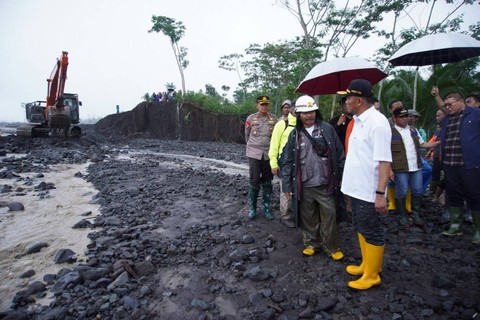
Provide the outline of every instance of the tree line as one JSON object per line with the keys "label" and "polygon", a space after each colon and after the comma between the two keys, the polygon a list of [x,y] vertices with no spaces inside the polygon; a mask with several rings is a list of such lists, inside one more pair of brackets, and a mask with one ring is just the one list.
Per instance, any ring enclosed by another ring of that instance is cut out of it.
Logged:
{"label": "tree line", "polygon": [[[365,39],[374,37],[384,44],[369,59],[390,76],[375,86],[375,91],[380,100],[383,112],[387,113],[388,101],[400,98],[408,107],[413,105],[413,86],[418,70],[397,68],[393,70],[387,61],[399,48],[411,41],[428,34],[443,32],[462,32],[480,40],[480,22],[465,26],[463,15],[458,13],[460,9],[479,10],[480,3],[472,0],[459,1],[447,0],[346,0],[341,5],[335,0],[276,0],[275,4],[286,9],[296,18],[303,32],[293,39],[263,44],[250,44],[243,53],[230,53],[219,58],[219,68],[235,72],[239,79],[238,87],[233,90],[233,101],[227,99],[228,86],[222,86],[223,94],[219,94],[212,85],[206,84],[205,91],[196,92],[188,91],[185,87],[184,70],[188,67],[187,49],[178,44],[185,34],[186,29],[183,23],[172,18],[161,16],[152,16],[152,27],[149,32],[162,33],[169,38],[181,77],[183,94],[179,99],[187,100],[213,112],[242,114],[254,111],[254,99],[258,94],[267,92],[276,106],[286,98],[296,99],[295,89],[309,71],[318,63],[336,57],[346,57],[351,53],[353,48],[360,48]],[[435,83],[443,92],[458,90],[463,93],[479,93],[480,75],[478,71],[479,59],[474,58],[462,62],[439,66],[424,68],[417,81],[418,94],[416,99],[417,111],[422,114],[421,123],[423,127],[430,128],[434,126],[435,105],[430,96],[430,89]],[[318,101],[321,111],[327,119],[332,114],[332,96],[321,96]],[[427,9],[426,21],[417,21],[409,14],[413,8],[420,5]],[[400,22],[410,21],[406,26],[400,26]]]}

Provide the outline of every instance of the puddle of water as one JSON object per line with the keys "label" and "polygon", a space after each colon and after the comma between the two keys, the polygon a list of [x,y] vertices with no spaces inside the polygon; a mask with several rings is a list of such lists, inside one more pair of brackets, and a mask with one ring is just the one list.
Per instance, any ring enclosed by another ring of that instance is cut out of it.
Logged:
{"label": "puddle of water", "polygon": [[[8,310],[16,292],[27,287],[34,281],[43,281],[44,274],[55,274],[62,268],[73,266],[68,264],[53,264],[53,258],[58,249],[69,248],[76,253],[79,261],[85,261],[85,255],[86,247],[90,240],[87,235],[92,229],[72,229],[73,225],[83,219],[93,220],[99,213],[99,205],[90,204],[93,195],[97,193],[93,186],[83,179],[74,177],[75,173],[79,172],[86,173],[87,164],[71,165],[62,164],[51,167],[52,171],[44,173],[44,178],[33,178],[31,174],[21,174],[22,177],[31,177],[34,181],[33,186],[26,187],[23,180],[7,179],[0,179],[0,184],[12,185],[14,191],[18,187],[23,187],[28,195],[20,196],[10,193],[0,194],[0,201],[11,202],[15,201],[22,203],[25,207],[25,211],[13,212],[0,212],[0,310]],[[47,198],[41,199],[37,196],[38,192],[32,189],[42,181],[54,183],[56,189],[51,189]],[[50,246],[43,248],[40,252],[15,258],[18,255],[24,253],[26,249],[40,242],[47,242]],[[19,279],[20,275],[31,268],[37,273],[32,277],[27,279]],[[48,304],[52,294],[48,294],[45,299],[37,300],[37,304]],[[87,212],[92,212],[87,216],[81,216]]]}
{"label": "puddle of water", "polygon": [[249,170],[248,164],[240,164],[223,160],[202,157],[182,154],[161,153],[157,152],[145,151],[131,151],[127,154],[122,154],[117,157],[120,159],[131,159],[132,157],[149,155],[154,156],[161,156],[175,160],[182,160],[186,163],[172,163],[171,165],[176,167],[180,167],[186,164],[190,165],[196,168],[202,167],[206,167],[210,169],[216,169],[230,175],[235,175],[239,174],[244,176],[248,176]]}
{"label": "puddle of water", "polygon": [[2,137],[11,135],[15,135],[16,133],[16,127],[14,127],[0,126],[0,136]]}

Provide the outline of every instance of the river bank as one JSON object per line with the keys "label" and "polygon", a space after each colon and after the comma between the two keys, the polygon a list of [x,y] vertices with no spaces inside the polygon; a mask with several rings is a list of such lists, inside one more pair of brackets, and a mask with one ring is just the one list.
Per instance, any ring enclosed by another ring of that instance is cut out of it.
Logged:
{"label": "river bank", "polygon": [[[353,226],[347,223],[340,223],[341,247],[346,257],[341,261],[334,261],[321,252],[310,258],[302,256],[302,243],[300,230],[286,228],[278,219],[278,184],[272,200],[276,220],[268,221],[260,216],[251,222],[247,217],[247,195],[248,183],[244,145],[170,140],[116,138],[112,139],[88,135],[79,140],[1,140],[7,147],[27,154],[26,162],[2,164],[2,170],[17,170],[46,171],[57,163],[90,163],[81,177],[95,188],[96,193],[87,197],[100,206],[99,213],[86,228],[89,240],[85,250],[85,260],[65,264],[50,282],[42,281],[46,289],[12,303],[15,309],[5,311],[1,316],[22,316],[26,319],[129,319],[294,319],[303,318],[326,319],[470,319],[479,311],[480,291],[480,251],[470,242],[471,225],[464,224],[464,237],[446,238],[440,234],[446,225],[441,222],[440,206],[427,199],[423,202],[422,215],[426,221],[426,227],[401,230],[393,213],[384,218],[387,239],[381,285],[365,292],[352,291],[345,284],[353,278],[345,272],[346,265],[359,262],[360,254]],[[30,300],[43,293],[56,297],[48,306]],[[27,279],[21,290],[27,290],[33,283]]]}

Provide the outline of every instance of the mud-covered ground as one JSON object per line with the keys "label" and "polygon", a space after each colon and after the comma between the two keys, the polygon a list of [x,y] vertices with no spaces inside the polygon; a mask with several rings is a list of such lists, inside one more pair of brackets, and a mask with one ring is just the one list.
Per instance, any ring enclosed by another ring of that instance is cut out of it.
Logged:
{"label": "mud-covered ground", "polygon": [[[87,134],[79,140],[0,138],[0,145],[8,152],[25,152],[29,156],[21,162],[1,162],[1,175],[23,171],[42,171],[55,162],[90,162],[88,173],[83,178],[92,183],[99,192],[91,200],[101,204],[101,213],[92,224],[85,223],[83,227],[90,228],[90,244],[86,247],[87,261],[69,263],[57,274],[47,276],[41,284],[26,283],[12,302],[12,309],[0,313],[1,319],[304,319],[474,319],[480,311],[480,249],[470,243],[472,225],[464,224],[464,236],[452,238],[442,236],[441,208],[426,197],[421,214],[427,223],[424,229],[413,227],[406,231],[399,229],[394,213],[384,217],[386,243],[381,285],[362,292],[353,291],[345,284],[354,278],[345,272],[346,265],[359,262],[360,256],[356,235],[350,223],[340,223],[341,247],[346,257],[341,261],[334,261],[322,253],[304,258],[300,230],[286,228],[278,219],[269,222],[261,216],[251,222],[247,217],[247,161],[244,155],[244,145],[237,144],[169,141],[140,138],[133,139],[119,138],[113,140]],[[35,304],[36,297],[55,296],[48,307]],[[276,184],[273,200],[273,211],[278,218],[278,188]]]}

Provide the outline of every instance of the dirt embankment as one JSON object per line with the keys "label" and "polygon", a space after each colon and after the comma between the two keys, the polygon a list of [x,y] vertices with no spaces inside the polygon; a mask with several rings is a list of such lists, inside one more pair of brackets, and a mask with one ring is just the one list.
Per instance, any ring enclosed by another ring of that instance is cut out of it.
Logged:
{"label": "dirt embankment", "polygon": [[114,135],[114,134],[126,136],[139,135],[148,135],[152,137],[166,139],[175,139],[193,141],[220,141],[227,142],[244,143],[244,123],[246,116],[222,115],[218,115],[205,111],[201,108],[189,103],[163,102],[142,102],[131,111],[110,115],[102,119],[95,124],[95,131],[107,135]]}

